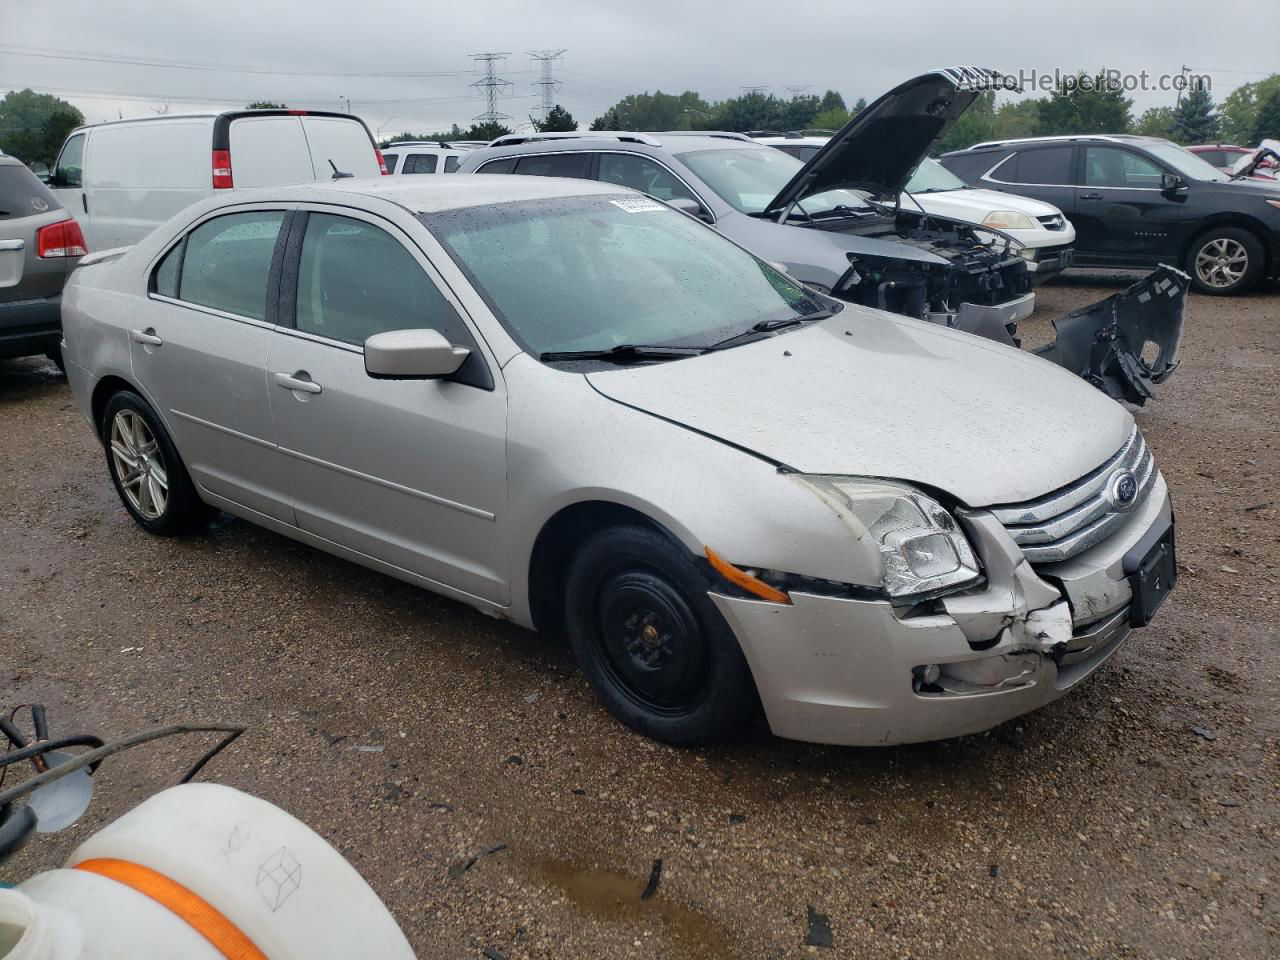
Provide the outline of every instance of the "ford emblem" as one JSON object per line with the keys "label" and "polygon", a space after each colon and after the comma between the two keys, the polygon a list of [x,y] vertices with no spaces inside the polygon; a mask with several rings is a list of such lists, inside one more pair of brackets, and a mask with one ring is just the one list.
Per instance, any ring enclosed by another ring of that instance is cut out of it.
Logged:
{"label": "ford emblem", "polygon": [[1125,510],[1133,506],[1137,499],[1139,490],[1138,481],[1132,472],[1123,471],[1113,476],[1109,489],[1109,499],[1117,510]]}

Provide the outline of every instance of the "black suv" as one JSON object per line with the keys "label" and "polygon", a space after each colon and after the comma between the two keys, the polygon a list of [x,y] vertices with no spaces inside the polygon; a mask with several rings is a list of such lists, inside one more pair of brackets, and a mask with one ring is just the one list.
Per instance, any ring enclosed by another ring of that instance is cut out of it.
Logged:
{"label": "black suv", "polygon": [[988,142],[940,156],[943,165],[971,185],[1035,198],[1055,205],[1065,213],[1076,228],[1074,265],[1147,268],[1162,262],[1184,266],[1197,291],[1221,296],[1242,292],[1265,278],[1280,277],[1280,186],[1231,177],[1166,139],[1125,135],[1097,135]]}

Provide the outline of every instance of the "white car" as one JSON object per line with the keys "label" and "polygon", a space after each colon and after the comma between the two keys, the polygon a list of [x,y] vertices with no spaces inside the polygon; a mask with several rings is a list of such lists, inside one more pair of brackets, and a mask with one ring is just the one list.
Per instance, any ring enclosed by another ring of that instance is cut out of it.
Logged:
{"label": "white car", "polygon": [[432,141],[402,141],[389,144],[382,154],[389,174],[439,174],[455,172],[462,158],[470,147],[463,147],[455,144]]}
{"label": "white car", "polygon": [[74,129],[64,142],[48,184],[62,204],[79,222],[90,249],[101,250],[133,244],[186,206],[226,191],[351,177],[364,178],[386,173],[371,134],[362,120],[349,114],[285,109],[261,109],[185,115],[168,115],[108,122]]}
{"label": "white car", "polygon": [[[1070,263],[1075,236],[1075,229],[1059,209],[1041,201],[1000,192],[970,187],[935,160],[926,157],[909,180],[902,201],[904,208],[994,228],[1010,234],[1024,245],[1023,253],[1036,284],[1058,273]],[[755,139],[807,162],[830,138],[820,136],[768,136]]]}

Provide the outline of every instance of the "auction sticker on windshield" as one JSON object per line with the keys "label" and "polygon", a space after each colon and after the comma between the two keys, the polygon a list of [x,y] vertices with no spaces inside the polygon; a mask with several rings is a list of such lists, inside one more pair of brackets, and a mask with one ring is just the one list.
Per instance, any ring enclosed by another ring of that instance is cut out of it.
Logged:
{"label": "auction sticker on windshield", "polygon": [[611,203],[629,213],[660,211],[664,209],[663,205],[647,198],[610,199]]}

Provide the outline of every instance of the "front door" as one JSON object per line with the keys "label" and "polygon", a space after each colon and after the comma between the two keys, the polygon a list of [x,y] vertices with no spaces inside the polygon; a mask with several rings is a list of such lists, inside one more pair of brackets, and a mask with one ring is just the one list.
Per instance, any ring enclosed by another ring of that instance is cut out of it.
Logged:
{"label": "front door", "polygon": [[[495,378],[457,306],[412,240],[388,221],[347,211],[338,216],[316,207],[293,230],[302,238],[284,272],[297,278],[293,328],[282,326],[273,336],[268,359],[271,403],[279,448],[290,460],[294,509],[300,529],[439,584],[496,603],[507,603],[505,558],[497,538],[496,520],[506,501],[506,397],[500,377]],[[448,380],[373,380],[364,369],[363,342],[374,334],[392,329],[433,328],[473,352],[456,376]]]}
{"label": "front door", "polygon": [[82,132],[72,136],[64,143],[50,176],[49,185],[62,205],[80,224],[90,250],[100,249],[90,227],[87,201],[84,191],[84,172],[85,152],[88,135]]}
{"label": "front door", "polygon": [[158,261],[149,279],[150,291],[128,326],[133,374],[167,425],[187,469],[200,487],[237,505],[286,523],[292,523],[292,510],[285,488],[281,459],[274,446],[265,366],[272,332],[267,306],[273,257],[287,213],[283,210],[255,209],[216,216],[197,225]]}
{"label": "front door", "polygon": [[1080,184],[1077,189],[1074,210],[1070,217],[1077,231],[1077,249],[1101,261],[1153,263],[1166,251],[1174,247],[1175,219],[1179,205],[1161,191],[1162,169],[1145,157],[1120,147],[1105,145],[1085,145],[1083,149]]}

